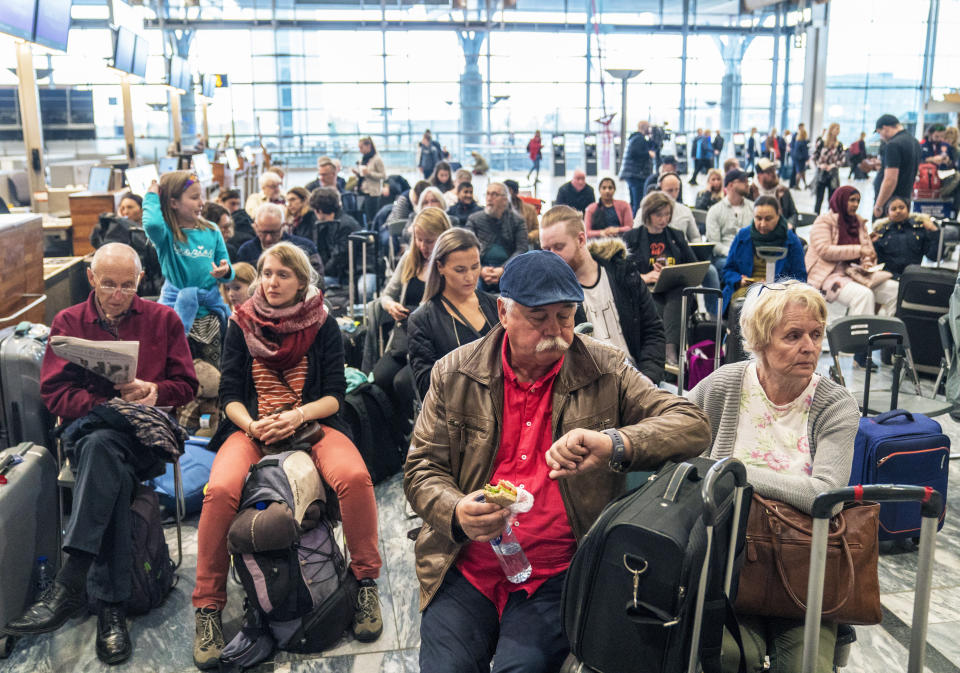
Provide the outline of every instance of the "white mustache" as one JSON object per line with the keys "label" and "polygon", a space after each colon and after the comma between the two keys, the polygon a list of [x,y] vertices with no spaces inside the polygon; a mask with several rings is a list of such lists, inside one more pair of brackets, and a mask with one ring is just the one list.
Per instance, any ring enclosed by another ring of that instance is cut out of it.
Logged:
{"label": "white mustache", "polygon": [[559,336],[542,339],[535,347],[535,352],[540,353],[554,350],[564,352],[569,348],[569,344],[560,337]]}

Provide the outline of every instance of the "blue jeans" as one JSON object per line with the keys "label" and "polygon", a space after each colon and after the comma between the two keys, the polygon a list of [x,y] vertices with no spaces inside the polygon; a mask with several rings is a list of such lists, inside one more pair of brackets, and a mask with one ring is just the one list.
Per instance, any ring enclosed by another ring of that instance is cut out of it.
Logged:
{"label": "blue jeans", "polygon": [[560,606],[564,573],[549,579],[531,596],[521,589],[511,593],[502,615],[499,619],[495,605],[474,587],[456,568],[452,566],[430,604],[422,614],[421,624],[420,673],[554,673],[560,669],[569,651],[569,644],[562,631],[560,620]]}
{"label": "blue jeans", "polygon": [[643,186],[646,180],[646,176],[634,178],[632,177],[624,179],[628,186],[630,198],[631,207],[633,215],[635,216],[640,206],[640,204],[644,196],[643,191]]}

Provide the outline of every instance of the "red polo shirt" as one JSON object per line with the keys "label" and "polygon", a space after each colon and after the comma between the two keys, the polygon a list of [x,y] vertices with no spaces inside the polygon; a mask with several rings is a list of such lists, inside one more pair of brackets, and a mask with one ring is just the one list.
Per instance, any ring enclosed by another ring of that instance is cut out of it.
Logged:
{"label": "red polo shirt", "polygon": [[507,581],[489,542],[473,542],[464,547],[458,559],[458,568],[471,584],[493,602],[501,616],[510,592],[523,589],[530,596],[548,579],[566,570],[576,548],[576,540],[569,523],[557,481],[549,479],[545,454],[552,444],[552,388],[563,362],[562,357],[545,376],[534,382],[520,383],[510,365],[508,355],[508,337],[503,338],[502,356],[504,379],[504,414],[500,446],[495,458],[491,484],[505,479],[533,494],[534,504],[530,512],[517,516],[514,531],[532,567],[531,577],[520,585]]}

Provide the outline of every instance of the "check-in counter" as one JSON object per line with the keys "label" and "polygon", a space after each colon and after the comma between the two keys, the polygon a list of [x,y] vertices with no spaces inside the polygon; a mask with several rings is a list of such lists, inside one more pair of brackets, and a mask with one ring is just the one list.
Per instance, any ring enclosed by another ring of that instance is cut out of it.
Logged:
{"label": "check-in counter", "polygon": [[0,215],[0,308],[0,329],[15,325],[21,321],[44,322],[45,314],[45,301],[43,273],[43,240],[42,219],[39,214],[26,213]]}
{"label": "check-in counter", "polygon": [[49,325],[58,312],[68,307],[84,301],[89,296],[90,288],[86,273],[88,257],[78,256],[68,257],[48,257],[43,259],[43,272],[45,291],[47,298],[45,312],[45,323]]}
{"label": "check-in counter", "polygon": [[91,192],[87,191],[74,193],[69,196],[70,215],[72,223],[73,255],[85,255],[94,251],[93,247],[90,243],[90,235],[93,229],[99,221],[99,215],[105,212],[116,213],[123,190],[108,192]]}

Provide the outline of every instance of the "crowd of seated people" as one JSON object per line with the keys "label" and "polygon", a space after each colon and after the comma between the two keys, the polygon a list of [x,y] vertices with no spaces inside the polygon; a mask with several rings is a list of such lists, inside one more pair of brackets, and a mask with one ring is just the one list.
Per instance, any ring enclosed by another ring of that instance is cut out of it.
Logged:
{"label": "crowd of seated people", "polygon": [[[291,436],[305,421],[321,421],[325,436],[310,449],[316,468],[339,497],[351,570],[362,583],[352,632],[361,641],[375,640],[382,628],[376,581],[381,567],[372,481],[340,413],[345,393],[341,331],[323,299],[354,277],[360,297],[373,300],[380,260],[370,257],[365,278],[360,258],[349,269],[348,237],[362,227],[342,206],[348,185],[361,195],[357,210],[371,224],[383,212],[383,233],[395,240],[397,257],[377,302],[388,330],[383,354],[372,367],[372,382],[384,390],[412,436],[403,480],[406,497],[425,523],[416,546],[421,594],[421,670],[447,671],[495,656],[500,667],[535,658],[541,671],[556,670],[568,647],[558,625],[563,572],[587,527],[622,486],[618,470],[644,470],[701,453],[741,458],[756,491],[808,511],[816,492],[846,483],[857,417],[856,403],[843,389],[815,373],[826,321],[826,302],[840,301],[854,313],[892,312],[898,288],[895,278],[871,288],[855,282],[846,269],[883,261],[893,274],[935,251],[940,232],[929,219],[910,215],[907,201],[893,197],[872,234],[857,214],[858,190],[840,186],[813,227],[806,253],[789,220],[796,208],[774,161],[759,157],[755,185],[733,160],[723,173],[711,167],[696,204],[708,211],[705,239],[682,195],[674,158],[665,156],[634,216],[609,176],[598,182],[599,200],[579,168],[541,217],[512,180],[487,182],[483,206],[475,201],[471,172],[453,168],[426,133],[418,154],[425,179],[402,192],[394,187],[370,138],[363,139],[351,184],[341,179],[336,161],[321,156],[313,182],[284,190],[284,177],[267,170],[243,208],[236,190],[222,190],[216,202],[204,201],[194,175],[169,173],[141,201],[127,194],[120,206],[131,220],[140,215],[161,259],[166,285],[158,304],[136,297],[140,261],[126,246],[103,245],[88,273],[93,291],[87,301],[57,316],[54,333],[91,338],[145,339],[154,355],[132,382],[114,391],[48,352],[44,365],[44,401],[73,424],[67,434],[79,479],[74,522],[64,541],[68,559],[52,588],[6,629],[11,634],[55,630],[87,603],[87,589],[98,601],[97,653],[105,662],[123,662],[132,650],[122,605],[128,587],[99,583],[129,561],[130,546],[116,542],[130,524],[119,505],[142,476],[157,466],[131,462],[122,432],[89,426],[91,409],[113,396],[147,405],[178,406],[196,394],[195,359],[208,360],[220,368],[222,419],[211,445],[218,450],[207,488],[198,533],[194,659],[199,668],[214,668],[222,648],[228,562],[226,536],[248,468],[269,444]],[[653,292],[663,268],[698,261],[689,245],[705,240],[715,245],[703,285],[723,289],[724,312],[733,299],[743,303],[733,320],[752,359],[723,367],[694,388],[689,401],[656,388],[679,357],[682,285]],[[510,593],[486,542],[502,531],[506,510],[474,499],[486,476],[521,479],[544,506],[521,523],[548,536],[521,538],[528,558],[538,561],[527,592]],[[800,624],[739,615],[749,660],[796,670]],[[577,427],[576,420],[616,407],[619,426],[602,432]],[[770,287],[760,246],[786,247]],[[752,449],[760,444],[789,467],[776,471]],[[821,653],[831,652],[836,626],[823,626]],[[573,326],[590,322],[594,341],[574,335]],[[491,406],[491,389],[503,395],[500,421]],[[757,420],[768,412],[777,420],[777,432]],[[96,553],[111,541],[116,550],[106,559]],[[525,641],[502,637],[504,624]],[[551,424],[552,406],[560,403],[556,427]],[[859,353],[856,362],[870,367],[869,354]],[[103,525],[87,525],[94,511]],[[568,389],[573,372],[582,386]]]}

